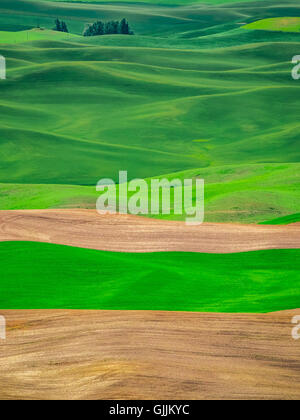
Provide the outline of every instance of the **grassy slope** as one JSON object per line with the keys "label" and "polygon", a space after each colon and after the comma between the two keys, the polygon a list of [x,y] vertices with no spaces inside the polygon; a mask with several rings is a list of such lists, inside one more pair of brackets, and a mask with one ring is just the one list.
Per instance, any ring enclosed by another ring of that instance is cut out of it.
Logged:
{"label": "grassy slope", "polygon": [[[300,195],[300,164],[260,164],[258,165],[230,165],[221,167],[192,170],[166,175],[169,180],[180,178],[204,178],[206,183],[205,190],[205,222],[242,222],[246,223],[259,222],[295,212],[299,209]],[[99,194],[95,191],[95,187],[67,185],[42,185],[0,184],[0,208],[4,210],[13,209],[21,209],[72,208],[95,208],[96,200]],[[171,216],[161,215],[157,217],[173,220],[183,220],[186,216],[174,215],[171,209]],[[151,179],[147,179],[148,183],[150,186]]]}
{"label": "grassy slope", "polygon": [[[205,180],[205,222],[235,222],[252,223],[262,221],[273,218],[280,215],[284,215],[298,211],[300,200],[299,186],[300,186],[300,164],[260,164],[258,165],[245,165],[214,167],[183,172],[166,176],[166,178],[171,179],[202,178]],[[171,216],[161,215],[160,218],[182,220],[186,218],[186,215],[178,216],[171,213]]]}
{"label": "grassy slope", "polygon": [[205,311],[220,312],[265,312],[295,308],[299,307],[300,291],[300,250],[281,250],[222,255],[189,253],[131,254],[113,253],[36,243],[0,243],[1,267],[0,304],[1,309],[51,309],[95,309]]}
{"label": "grassy slope", "polygon": [[278,31],[289,32],[300,32],[300,17],[285,17],[281,18],[274,18],[264,19],[244,26],[245,29],[260,30]]}
{"label": "grassy slope", "polygon": [[1,126],[1,156],[0,181],[14,183],[95,184],[100,177],[115,177],[120,169],[127,169],[131,177],[143,177],[193,168],[231,164],[299,162],[299,149],[297,142],[299,102],[297,92],[299,87],[290,76],[290,57],[294,55],[295,45],[288,43],[199,51],[87,46],[68,43],[41,41],[33,47],[9,47],[1,49],[8,62],[8,80],[1,83],[2,93],[0,122]]}

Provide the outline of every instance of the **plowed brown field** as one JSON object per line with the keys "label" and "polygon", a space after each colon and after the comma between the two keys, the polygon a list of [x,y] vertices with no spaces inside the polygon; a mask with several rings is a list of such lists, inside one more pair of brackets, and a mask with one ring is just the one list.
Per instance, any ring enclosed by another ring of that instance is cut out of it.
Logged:
{"label": "plowed brown field", "polygon": [[7,399],[207,399],[211,398],[232,399],[293,399],[300,398],[300,341],[293,340],[291,334],[292,328],[291,319],[294,314],[300,314],[300,310],[263,315],[190,313],[138,311],[0,311],[7,319],[7,341],[0,340],[0,399]]}
{"label": "plowed brown field", "polygon": [[283,226],[225,224],[213,224],[205,223],[199,226],[188,226],[182,222],[173,222],[128,215],[100,215],[92,210],[24,210],[20,211],[0,211],[0,241],[39,241],[102,250],[126,252],[177,251],[219,253],[230,253],[265,249],[288,248],[300,248],[300,224]]}

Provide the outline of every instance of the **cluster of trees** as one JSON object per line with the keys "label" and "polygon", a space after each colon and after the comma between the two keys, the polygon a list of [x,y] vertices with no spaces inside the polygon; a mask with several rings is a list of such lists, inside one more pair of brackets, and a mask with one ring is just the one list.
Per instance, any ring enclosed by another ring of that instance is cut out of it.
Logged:
{"label": "cluster of trees", "polygon": [[[98,21],[94,23],[89,25],[85,29],[83,35],[86,36],[95,36],[113,34],[117,34],[132,35],[135,33],[131,29],[127,20],[124,18],[120,21],[110,21],[106,22]],[[66,22],[62,21],[57,18],[55,21],[55,26],[53,29],[56,31],[68,33],[69,31]]]}
{"label": "cluster of trees", "polygon": [[64,21],[61,21],[57,18],[55,21],[55,25],[54,30],[57,31],[68,33],[69,31],[67,25]]}
{"label": "cluster of trees", "polygon": [[85,30],[83,34],[85,36],[95,36],[113,34],[117,34],[132,35],[134,34],[125,18],[124,18],[120,21],[110,21],[106,22],[98,21],[88,26]]}

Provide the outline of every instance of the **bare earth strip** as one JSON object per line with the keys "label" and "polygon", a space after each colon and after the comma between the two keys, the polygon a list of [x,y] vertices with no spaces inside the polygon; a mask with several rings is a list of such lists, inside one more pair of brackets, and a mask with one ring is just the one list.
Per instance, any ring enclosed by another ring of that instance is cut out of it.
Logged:
{"label": "bare earth strip", "polygon": [[291,319],[293,315],[300,314],[300,310],[263,315],[229,314],[214,314],[138,311],[1,311],[7,320],[7,340],[0,340],[0,399],[212,399],[300,399],[300,341],[293,340],[291,334],[292,328]]}
{"label": "bare earth strip", "polygon": [[110,251],[129,252],[146,252],[175,251],[221,253],[228,253],[267,249],[277,249],[300,248],[300,223],[284,226],[225,224],[217,224],[205,223],[199,226],[188,226],[183,222],[177,222],[165,221],[130,215],[99,215],[95,210],[21,210],[19,211],[0,211],[0,241],[37,241]]}

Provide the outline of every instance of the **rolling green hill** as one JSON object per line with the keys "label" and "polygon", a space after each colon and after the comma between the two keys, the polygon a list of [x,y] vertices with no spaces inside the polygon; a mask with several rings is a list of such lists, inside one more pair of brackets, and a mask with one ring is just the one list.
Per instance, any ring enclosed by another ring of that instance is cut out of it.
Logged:
{"label": "rolling green hill", "polygon": [[[7,58],[7,81],[0,80],[0,179],[1,187],[0,208],[94,207],[96,193],[93,188],[99,179],[105,177],[117,178],[119,170],[128,170],[130,178],[144,178],[187,171],[205,178],[207,185],[207,220],[259,222],[298,212],[299,188],[298,172],[293,170],[299,159],[299,84],[291,78],[291,59],[300,47],[297,33],[244,30],[244,23],[281,16],[300,16],[300,3],[292,0],[285,3],[275,0],[242,3],[174,5],[145,3],[78,3],[2,0],[0,7],[0,39],[11,44],[0,44],[0,53]],[[84,25],[97,19],[118,19],[126,16],[135,32],[134,36],[116,35],[84,38],[80,36]],[[51,31],[55,17],[65,18],[72,33],[68,35]],[[42,30],[28,30],[38,25],[48,29]],[[242,176],[228,178],[228,171]]]}
{"label": "rolling green hill", "polygon": [[105,252],[38,243],[0,243],[1,269],[0,296],[0,308],[5,309],[96,309],[119,310],[161,310],[223,312],[266,312],[298,308],[300,295],[300,250],[279,250],[234,254],[163,253],[153,254],[129,254]]}
{"label": "rolling green hill", "polygon": [[299,162],[298,131],[298,116],[299,104],[297,92],[300,86],[290,76],[290,57],[294,54],[295,46],[291,43],[250,45],[210,50],[189,50],[142,48],[103,47],[64,42],[37,41],[31,45],[2,47],[1,53],[7,57],[9,79],[1,82],[1,99],[0,130],[1,156],[0,181],[12,183],[40,183],[94,185],[102,177],[116,177],[120,169],[127,169],[131,177],[146,177],[188,169],[228,164],[285,163]]}

